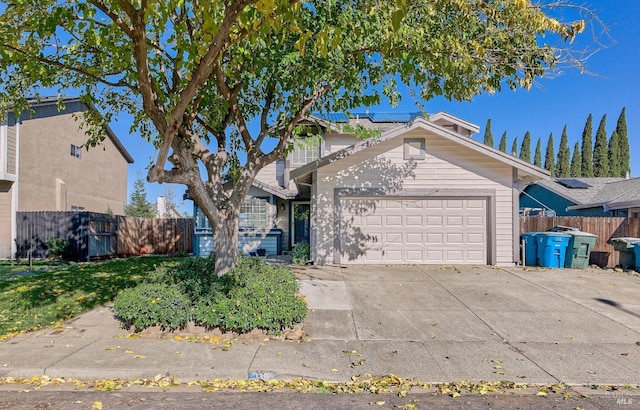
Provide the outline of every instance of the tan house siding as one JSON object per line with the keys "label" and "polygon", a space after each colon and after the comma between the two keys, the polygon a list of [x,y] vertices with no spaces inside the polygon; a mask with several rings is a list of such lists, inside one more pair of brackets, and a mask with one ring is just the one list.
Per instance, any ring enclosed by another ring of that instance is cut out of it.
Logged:
{"label": "tan house siding", "polygon": [[82,148],[79,159],[71,155],[71,144],[78,146],[85,144],[87,137],[73,116],[72,112],[81,110],[80,102],[68,105],[68,112],[63,113],[53,112],[55,106],[40,108],[35,118],[24,119],[21,125],[19,192],[18,200],[20,211],[53,210],[71,210],[73,206],[83,208],[88,211],[101,212],[111,211],[115,214],[122,214],[124,205],[127,199],[127,162],[111,139],[107,138],[98,146],[87,150]]}
{"label": "tan house siding", "polygon": [[355,144],[358,140],[355,136],[348,134],[326,134],[324,144],[324,151],[322,156],[325,156]]}
{"label": "tan house siding", "polygon": [[[352,188],[379,189],[387,195],[409,195],[413,192],[420,196],[426,193],[433,195],[454,191],[465,192],[490,192],[495,203],[490,206],[494,215],[489,215],[489,242],[493,250],[494,264],[510,264],[514,263],[512,220],[512,192],[511,171],[509,166],[451,141],[423,130],[415,130],[354,154],[344,159],[320,168],[317,172],[317,189],[311,201],[317,203],[312,212],[315,223],[312,238],[316,248],[315,261],[320,264],[334,262],[335,215],[334,188]],[[425,138],[426,154],[423,160],[408,161],[404,159],[404,138]]]}
{"label": "tan house siding", "polygon": [[12,209],[11,199],[12,195],[11,186],[8,182],[0,182],[0,257],[10,256],[11,252],[11,207]]}

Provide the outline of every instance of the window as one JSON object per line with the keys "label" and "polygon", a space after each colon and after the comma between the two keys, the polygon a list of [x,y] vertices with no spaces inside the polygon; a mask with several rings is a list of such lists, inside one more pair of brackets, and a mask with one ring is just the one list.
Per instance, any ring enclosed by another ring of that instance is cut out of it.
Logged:
{"label": "window", "polygon": [[305,139],[294,142],[296,145],[290,156],[291,165],[295,167],[302,166],[319,158],[320,145],[320,141],[316,138],[308,138],[310,139]]}
{"label": "window", "polygon": [[80,212],[85,210],[85,208],[81,206],[77,206],[73,205],[71,207],[71,211],[76,212]]}
{"label": "window", "polygon": [[210,230],[211,226],[209,221],[206,217],[205,215],[200,208],[197,208],[196,225],[196,231],[205,230]]}
{"label": "window", "polygon": [[70,152],[71,156],[73,156],[77,158],[81,158],[81,146],[76,146],[78,145],[71,144],[70,148]]}
{"label": "window", "polygon": [[408,138],[404,140],[404,160],[425,160],[425,138]]}
{"label": "window", "polygon": [[268,215],[268,206],[267,199],[255,197],[247,197],[241,206],[239,221],[239,227],[241,230],[264,229],[270,229],[272,224],[269,220]]}

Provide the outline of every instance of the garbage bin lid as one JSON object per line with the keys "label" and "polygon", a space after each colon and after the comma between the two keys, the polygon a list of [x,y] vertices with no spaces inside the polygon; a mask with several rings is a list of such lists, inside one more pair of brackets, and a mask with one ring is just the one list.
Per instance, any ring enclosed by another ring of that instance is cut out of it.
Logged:
{"label": "garbage bin lid", "polygon": [[569,232],[540,232],[539,235],[544,236],[567,237],[570,237]]}
{"label": "garbage bin lid", "polygon": [[573,236],[593,237],[597,237],[597,235],[586,232],[581,231],[577,230],[579,231],[568,231],[564,232],[566,233]]}
{"label": "garbage bin lid", "polygon": [[634,237],[620,237],[618,238],[611,238],[611,241],[622,242],[627,242],[631,243],[640,242],[640,238]]}

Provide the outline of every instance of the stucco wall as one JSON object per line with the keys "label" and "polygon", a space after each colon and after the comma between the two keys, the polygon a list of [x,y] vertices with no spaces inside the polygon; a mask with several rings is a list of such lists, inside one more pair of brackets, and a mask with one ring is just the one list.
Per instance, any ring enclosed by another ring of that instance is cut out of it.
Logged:
{"label": "stucco wall", "polygon": [[72,206],[81,207],[87,211],[104,212],[109,210],[116,214],[122,214],[124,205],[127,200],[127,161],[109,138],[105,138],[102,144],[88,150],[82,149],[80,159],[71,155],[71,144],[82,146],[88,138],[79,127],[80,123],[74,119],[72,112],[79,112],[84,107],[79,103],[68,104],[65,113],[59,113],[54,106],[38,107],[35,117],[23,119],[20,130],[19,187],[18,207],[20,211],[53,210],[71,210]]}
{"label": "stucco wall", "polygon": [[[512,264],[516,258],[513,252],[513,222],[512,167],[483,155],[475,151],[423,130],[415,130],[318,169],[316,176],[316,190],[313,194],[312,203],[316,203],[312,210],[312,241],[315,263],[334,263],[334,222],[336,218],[334,204],[334,188],[362,188],[373,189],[378,188],[388,195],[442,190],[477,191],[481,190],[495,192],[495,214],[490,217],[491,229],[495,231],[495,245],[495,264]],[[404,159],[404,138],[426,138],[426,152],[425,159],[411,162]]]}

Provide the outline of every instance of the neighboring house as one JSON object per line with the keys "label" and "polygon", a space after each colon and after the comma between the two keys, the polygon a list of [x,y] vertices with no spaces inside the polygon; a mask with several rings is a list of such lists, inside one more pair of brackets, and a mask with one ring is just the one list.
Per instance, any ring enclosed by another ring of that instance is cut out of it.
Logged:
{"label": "neighboring house", "polygon": [[74,116],[90,108],[77,98],[64,98],[65,109],[59,112],[56,98],[44,98],[39,102],[31,101],[29,112],[24,112],[19,119],[10,112],[0,124],[0,257],[6,258],[15,254],[15,241],[17,228],[16,211],[85,211],[123,213],[123,206],[127,199],[127,176],[128,166],[133,160],[111,129],[107,128],[105,142],[87,151],[82,145],[89,139]]}
{"label": "neighboring house", "polygon": [[553,210],[559,216],[604,216],[635,217],[640,216],[640,178],[559,178],[552,180],[541,180],[526,186],[520,196],[520,208],[525,213],[532,208]]}
{"label": "neighboring house", "polygon": [[[280,251],[290,249],[298,242],[310,242],[313,262],[317,264],[397,264],[402,263],[511,265],[519,260],[519,186],[550,177],[547,171],[468,138],[479,130],[477,126],[445,113],[437,113],[426,119],[416,113],[403,114],[366,113],[353,115],[333,114],[309,118],[309,126],[322,136],[321,141],[297,147],[287,158],[270,165],[260,172],[241,212],[240,251],[251,252],[258,247],[274,249],[270,243],[278,243]],[[207,256],[212,249],[209,224],[196,207],[196,253]],[[341,131],[346,124],[381,130],[380,135],[362,140]],[[261,230],[255,228],[264,222]]]}
{"label": "neighboring house", "polygon": [[176,207],[173,203],[167,201],[164,196],[157,197],[157,201],[154,207],[156,212],[155,218],[183,218],[182,214]]}

